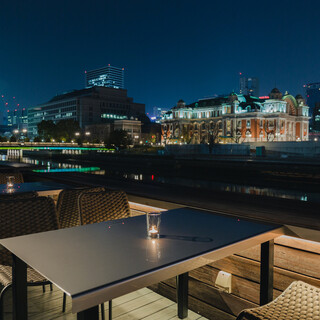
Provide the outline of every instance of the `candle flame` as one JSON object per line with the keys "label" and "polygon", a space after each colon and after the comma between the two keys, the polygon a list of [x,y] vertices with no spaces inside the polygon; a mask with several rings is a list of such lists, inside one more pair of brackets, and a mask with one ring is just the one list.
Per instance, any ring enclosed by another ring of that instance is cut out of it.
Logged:
{"label": "candle flame", "polygon": [[155,226],[152,226],[150,232],[151,233],[157,233],[158,231]]}

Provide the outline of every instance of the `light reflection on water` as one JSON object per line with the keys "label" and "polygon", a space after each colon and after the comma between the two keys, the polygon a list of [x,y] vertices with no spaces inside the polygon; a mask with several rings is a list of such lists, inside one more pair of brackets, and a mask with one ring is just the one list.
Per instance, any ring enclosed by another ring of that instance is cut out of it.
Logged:
{"label": "light reflection on water", "polygon": [[[250,185],[244,185],[221,182],[214,181],[176,177],[172,177],[158,176],[154,174],[136,173],[119,171],[111,168],[106,170],[95,167],[84,166],[79,164],[54,162],[51,161],[35,159],[27,157],[23,157],[15,160],[24,163],[42,167],[43,171],[41,172],[83,172],[89,174],[103,175],[109,177],[120,179],[139,181],[177,186],[186,186],[199,189],[200,188],[229,192],[271,197],[291,199],[303,201],[320,202],[320,193],[304,192],[296,190],[290,190],[278,188],[267,188]],[[0,155],[0,161],[10,161],[6,155]]]}

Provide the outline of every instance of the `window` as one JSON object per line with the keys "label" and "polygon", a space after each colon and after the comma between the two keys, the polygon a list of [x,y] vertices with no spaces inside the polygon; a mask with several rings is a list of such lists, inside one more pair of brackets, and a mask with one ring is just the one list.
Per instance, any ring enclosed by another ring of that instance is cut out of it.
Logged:
{"label": "window", "polygon": [[249,128],[251,127],[251,121],[249,120],[247,120],[247,126],[246,124],[247,128]]}

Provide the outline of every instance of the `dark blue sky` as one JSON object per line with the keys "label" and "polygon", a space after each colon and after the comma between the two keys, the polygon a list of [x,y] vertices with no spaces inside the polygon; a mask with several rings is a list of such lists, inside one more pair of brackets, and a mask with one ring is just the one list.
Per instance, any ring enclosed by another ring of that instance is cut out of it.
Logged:
{"label": "dark blue sky", "polygon": [[303,93],[302,87],[303,83],[320,81],[320,31],[319,22],[320,2],[311,0],[297,1],[266,1],[162,0],[148,1],[140,0],[86,1],[13,0],[0,2],[0,92],[11,105],[13,95],[22,106],[28,107],[46,101],[56,94],[84,87],[84,71],[104,66],[108,64],[125,68],[125,84],[129,94],[135,101],[145,103],[150,110],[153,106],[171,107],[181,98],[190,103],[202,97],[238,90],[238,75],[240,71],[249,76],[257,76],[260,80],[260,95],[266,95],[276,85],[281,91],[288,90],[291,94]]}

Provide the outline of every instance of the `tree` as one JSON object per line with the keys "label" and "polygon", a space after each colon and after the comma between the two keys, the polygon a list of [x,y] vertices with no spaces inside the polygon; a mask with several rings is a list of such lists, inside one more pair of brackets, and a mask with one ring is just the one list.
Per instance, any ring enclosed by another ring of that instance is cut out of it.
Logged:
{"label": "tree", "polygon": [[9,141],[12,142],[16,142],[17,140],[17,138],[13,135],[11,136]]}
{"label": "tree", "polygon": [[242,137],[242,134],[241,129],[233,128],[232,132],[231,137],[234,143],[239,144],[243,142],[245,138]]}
{"label": "tree", "polygon": [[70,142],[73,138],[74,140],[75,132],[79,132],[82,130],[81,129],[78,122],[72,119],[68,119],[66,120],[60,120],[56,125],[56,131],[55,138],[60,141],[63,141]]}
{"label": "tree", "polygon": [[49,140],[50,142],[51,138],[55,138],[56,132],[56,126],[52,120],[42,120],[41,122],[37,124],[38,132],[39,136],[47,141]]}
{"label": "tree", "polygon": [[121,130],[114,130],[114,131],[110,133],[109,137],[106,139],[105,144],[108,147],[115,147],[121,149],[128,148],[126,147],[132,143],[130,138],[125,130],[119,129]]}
{"label": "tree", "polygon": [[41,142],[41,138],[38,136],[36,136],[33,141],[36,142]]}
{"label": "tree", "polygon": [[221,122],[219,121],[212,123],[208,129],[208,138],[209,144],[214,144],[219,143],[219,139],[220,125]]}

